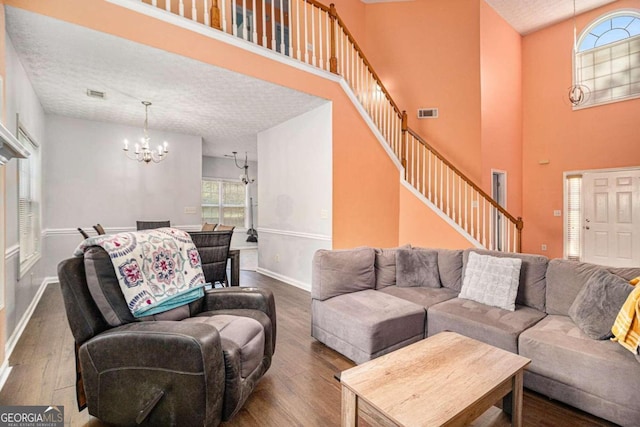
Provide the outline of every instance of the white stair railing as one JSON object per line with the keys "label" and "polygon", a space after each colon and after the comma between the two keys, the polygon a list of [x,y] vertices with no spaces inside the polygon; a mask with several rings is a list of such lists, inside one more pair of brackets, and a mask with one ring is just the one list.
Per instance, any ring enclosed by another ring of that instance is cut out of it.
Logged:
{"label": "white stair railing", "polygon": [[[185,0],[163,0],[165,10],[225,32],[310,65],[342,76],[349,85],[360,103],[404,167],[406,181],[461,228],[488,249],[510,252],[520,252],[523,221],[510,214],[416,133],[407,127],[407,115],[395,103],[354,38],[338,14],[333,4],[328,7],[314,0],[186,0],[191,14],[185,17]],[[162,0],[137,0],[162,9]]]}

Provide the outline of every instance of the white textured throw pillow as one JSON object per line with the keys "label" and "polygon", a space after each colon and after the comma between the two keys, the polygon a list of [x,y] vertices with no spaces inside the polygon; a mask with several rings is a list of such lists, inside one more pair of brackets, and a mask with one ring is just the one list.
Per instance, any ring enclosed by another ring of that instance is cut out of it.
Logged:
{"label": "white textured throw pillow", "polygon": [[487,255],[480,255],[474,252],[470,252],[464,275],[462,287],[459,297],[508,310],[515,311],[515,301],[517,296],[522,259],[513,258],[500,258]]}

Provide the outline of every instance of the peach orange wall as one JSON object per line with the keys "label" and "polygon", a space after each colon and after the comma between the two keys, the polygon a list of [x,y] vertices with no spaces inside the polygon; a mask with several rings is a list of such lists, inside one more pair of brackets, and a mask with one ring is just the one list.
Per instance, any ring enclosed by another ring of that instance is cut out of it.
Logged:
{"label": "peach orange wall", "polygon": [[198,60],[328,99],[333,100],[333,246],[339,248],[366,244],[374,246],[395,246],[398,240],[398,210],[399,203],[398,172],[338,83],[294,68],[178,27],[157,20],[101,0],[6,0],[6,4],[29,10]]}
{"label": "peach orange wall", "polygon": [[[522,52],[523,86],[523,214],[525,225],[523,232],[523,251],[541,253],[541,245],[546,244],[549,250],[543,254],[553,257],[563,257],[563,217],[553,217],[553,210],[563,210],[563,171],[636,166],[640,165],[640,145],[638,121],[640,117],[640,99],[632,100],[573,111],[567,99],[567,92],[572,82],[572,63],[573,23],[571,19],[523,37]],[[578,32],[604,13],[615,9],[630,8],[640,9],[640,0],[621,0],[577,17]],[[545,166],[539,161],[550,161]]]}
{"label": "peach orange wall", "polygon": [[400,184],[400,208],[399,245],[409,244],[419,247],[431,247],[455,249],[462,249],[472,247],[472,244],[467,240],[446,222],[408,190],[404,185]]}
{"label": "peach orange wall", "polygon": [[[401,109],[407,109],[409,125],[473,180],[479,183],[481,177],[480,116],[480,0],[420,1],[366,4],[366,55]],[[439,107],[439,119],[417,120],[417,109],[421,107]]]}
{"label": "peach orange wall", "polygon": [[521,36],[483,0],[480,0],[480,61],[481,93],[481,131],[482,177],[480,185],[491,196],[491,169],[507,171],[507,209],[513,216],[522,216],[522,85],[521,60]]}

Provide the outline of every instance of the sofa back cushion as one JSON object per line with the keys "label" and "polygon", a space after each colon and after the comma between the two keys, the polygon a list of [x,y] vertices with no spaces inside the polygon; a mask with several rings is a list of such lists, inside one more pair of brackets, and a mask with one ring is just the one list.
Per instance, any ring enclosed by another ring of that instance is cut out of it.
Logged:
{"label": "sofa back cushion", "polygon": [[463,254],[463,281],[464,279],[464,270],[468,262],[469,253],[472,251],[482,255],[488,255],[496,257],[517,258],[522,260],[520,272],[520,280],[516,300],[516,304],[525,305],[540,311],[545,311],[546,291],[546,274],[549,261],[547,257],[529,254],[509,253],[476,249],[466,249]]}
{"label": "sofa back cushion", "polygon": [[605,267],[593,264],[561,259],[554,259],[549,262],[547,275],[546,302],[547,300],[546,311],[548,314],[569,316],[569,309],[582,288],[591,277],[600,270],[604,269],[626,280],[629,280],[640,275],[640,268],[627,268]]}
{"label": "sofa back cushion", "polygon": [[444,287],[460,292],[462,285],[463,255],[463,250],[437,249],[438,255],[438,268],[441,285]]}
{"label": "sofa back cushion", "polygon": [[347,250],[318,250],[314,255],[312,266],[312,288],[311,295],[314,300],[325,300],[343,294],[375,288],[375,252],[373,248],[365,247]]}
{"label": "sofa back cushion", "polygon": [[409,249],[412,247],[408,244],[398,248],[375,249],[375,281],[376,279],[375,289],[382,289],[386,287],[396,285],[396,251],[399,249]]}
{"label": "sofa back cushion", "polygon": [[441,287],[438,269],[438,251],[433,249],[413,248],[415,249],[398,249],[396,253],[396,274],[398,287],[424,287],[439,288]]}

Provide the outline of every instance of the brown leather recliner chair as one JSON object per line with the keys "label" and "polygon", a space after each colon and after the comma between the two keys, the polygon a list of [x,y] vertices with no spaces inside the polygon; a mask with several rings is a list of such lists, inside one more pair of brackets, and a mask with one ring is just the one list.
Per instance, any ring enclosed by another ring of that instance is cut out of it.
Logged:
{"label": "brown leather recliner chair", "polygon": [[156,315],[136,320],[130,313],[118,284],[114,269],[106,252],[99,247],[91,247],[82,257],[65,260],[58,265],[58,274],[69,324],[76,342],[77,356],[81,374],[77,383],[78,391],[84,390],[89,413],[105,422],[116,425],[157,425],[214,426],[231,418],[242,406],[259,380],[269,368],[276,343],[276,318],[274,298],[270,291],[256,288],[229,288],[206,291],[204,297],[190,304]]}

